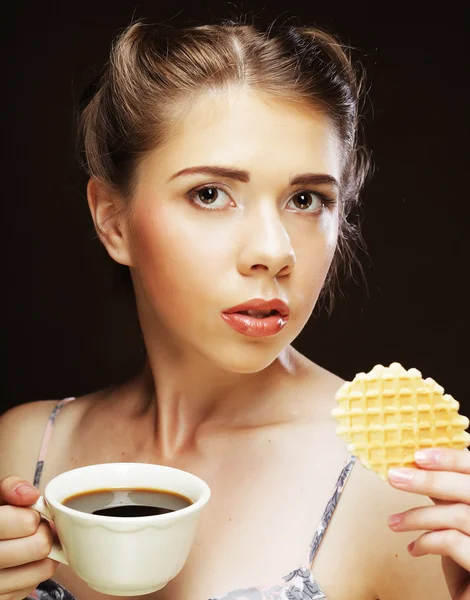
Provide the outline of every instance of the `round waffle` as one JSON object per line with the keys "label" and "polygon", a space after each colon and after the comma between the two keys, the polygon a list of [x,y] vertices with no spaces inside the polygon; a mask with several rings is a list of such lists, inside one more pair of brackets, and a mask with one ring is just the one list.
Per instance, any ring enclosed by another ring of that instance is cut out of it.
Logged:
{"label": "round waffle", "polygon": [[335,396],[338,406],[333,409],[332,416],[340,422],[335,432],[348,443],[348,451],[359,459],[362,465],[377,472],[385,482],[389,468],[404,467],[415,467],[414,454],[417,450],[433,447],[462,449],[470,445],[470,434],[465,431],[469,426],[469,419],[458,413],[459,403],[431,378],[424,379],[417,369],[406,370],[398,363],[392,363],[388,368],[378,364],[368,373],[360,373],[350,382],[345,382]]}

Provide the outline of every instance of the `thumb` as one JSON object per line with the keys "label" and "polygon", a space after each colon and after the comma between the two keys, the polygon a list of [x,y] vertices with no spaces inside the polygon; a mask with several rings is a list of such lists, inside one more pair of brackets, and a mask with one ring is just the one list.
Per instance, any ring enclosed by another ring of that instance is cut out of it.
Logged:
{"label": "thumb", "polygon": [[40,495],[39,491],[29,482],[17,476],[8,476],[0,481],[0,504],[8,504],[18,506],[28,506],[36,502]]}

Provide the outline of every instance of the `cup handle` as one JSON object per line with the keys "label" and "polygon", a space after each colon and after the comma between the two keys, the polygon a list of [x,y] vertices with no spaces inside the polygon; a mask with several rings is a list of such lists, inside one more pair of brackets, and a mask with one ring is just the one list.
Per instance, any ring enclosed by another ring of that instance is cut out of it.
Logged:
{"label": "cup handle", "polygon": [[[64,550],[62,546],[59,541],[55,541],[49,554],[48,553],[48,557],[63,564],[68,565]],[[46,503],[43,496],[41,496],[36,503],[35,503],[29,507],[39,512],[42,517],[49,521],[53,521],[52,516]]]}

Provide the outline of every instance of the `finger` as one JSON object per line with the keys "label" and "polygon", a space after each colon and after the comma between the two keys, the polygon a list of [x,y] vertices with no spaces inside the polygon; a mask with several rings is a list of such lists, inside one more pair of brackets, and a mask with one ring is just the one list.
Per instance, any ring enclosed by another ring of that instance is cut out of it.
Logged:
{"label": "finger", "polygon": [[430,448],[421,450],[415,453],[415,460],[419,467],[432,470],[451,471],[466,474],[470,474],[470,451],[467,449],[461,450],[441,448]]}
{"label": "finger", "polygon": [[402,513],[389,516],[389,527],[394,531],[399,532],[419,530],[437,530],[450,529],[459,531],[464,534],[470,536],[470,506],[462,503],[444,505],[414,508]]}
{"label": "finger", "polygon": [[0,481],[0,504],[7,504],[19,506],[28,506],[36,502],[40,495],[38,490],[31,484],[22,478],[15,476],[8,476]]}
{"label": "finger", "polygon": [[10,539],[27,537],[34,534],[37,531],[41,518],[38,512],[29,508],[6,505],[0,507],[0,540],[5,540]]}
{"label": "finger", "polygon": [[399,468],[401,469],[390,469],[388,473],[388,480],[393,487],[419,494],[422,494],[439,500],[461,502],[470,504],[470,475],[452,472],[438,471],[429,471],[421,469]]}
{"label": "finger", "polygon": [[19,591],[25,588],[34,589],[39,583],[48,579],[52,578],[58,565],[58,563],[50,559],[43,560],[16,567],[8,568],[1,571],[0,584],[0,594],[6,594]]}
{"label": "finger", "polygon": [[47,557],[52,547],[52,533],[47,523],[43,522],[39,526],[37,532],[33,535],[26,538],[21,538],[4,541],[0,544],[0,568],[7,568],[26,564],[38,561]]}
{"label": "finger", "polygon": [[3,595],[3,594],[0,596],[0,600],[23,600],[30,597],[36,588],[36,586],[32,587],[26,588],[25,589],[17,591],[12,593],[8,593],[7,595]]}
{"label": "finger", "polygon": [[411,555],[415,557],[431,554],[451,557],[453,561],[466,570],[470,572],[470,538],[458,531],[452,530],[444,530],[425,533],[414,542],[408,546],[408,550]]}

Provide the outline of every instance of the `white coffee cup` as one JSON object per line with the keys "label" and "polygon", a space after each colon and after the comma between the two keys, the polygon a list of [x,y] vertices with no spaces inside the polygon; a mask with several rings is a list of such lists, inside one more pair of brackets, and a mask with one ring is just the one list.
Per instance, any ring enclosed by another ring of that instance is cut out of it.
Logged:
{"label": "white coffee cup", "polygon": [[[194,540],[202,510],[210,498],[210,489],[205,482],[191,473],[171,467],[141,463],[108,463],[83,467],[62,473],[47,484],[44,495],[32,507],[54,523],[60,542],[54,544],[49,557],[70,566],[91,588],[106,594],[129,596],[147,594],[162,588],[182,570]],[[116,488],[164,490],[186,496],[193,504],[170,513],[139,517],[120,517],[96,515],[79,511],[63,505],[63,501],[79,493]]]}

